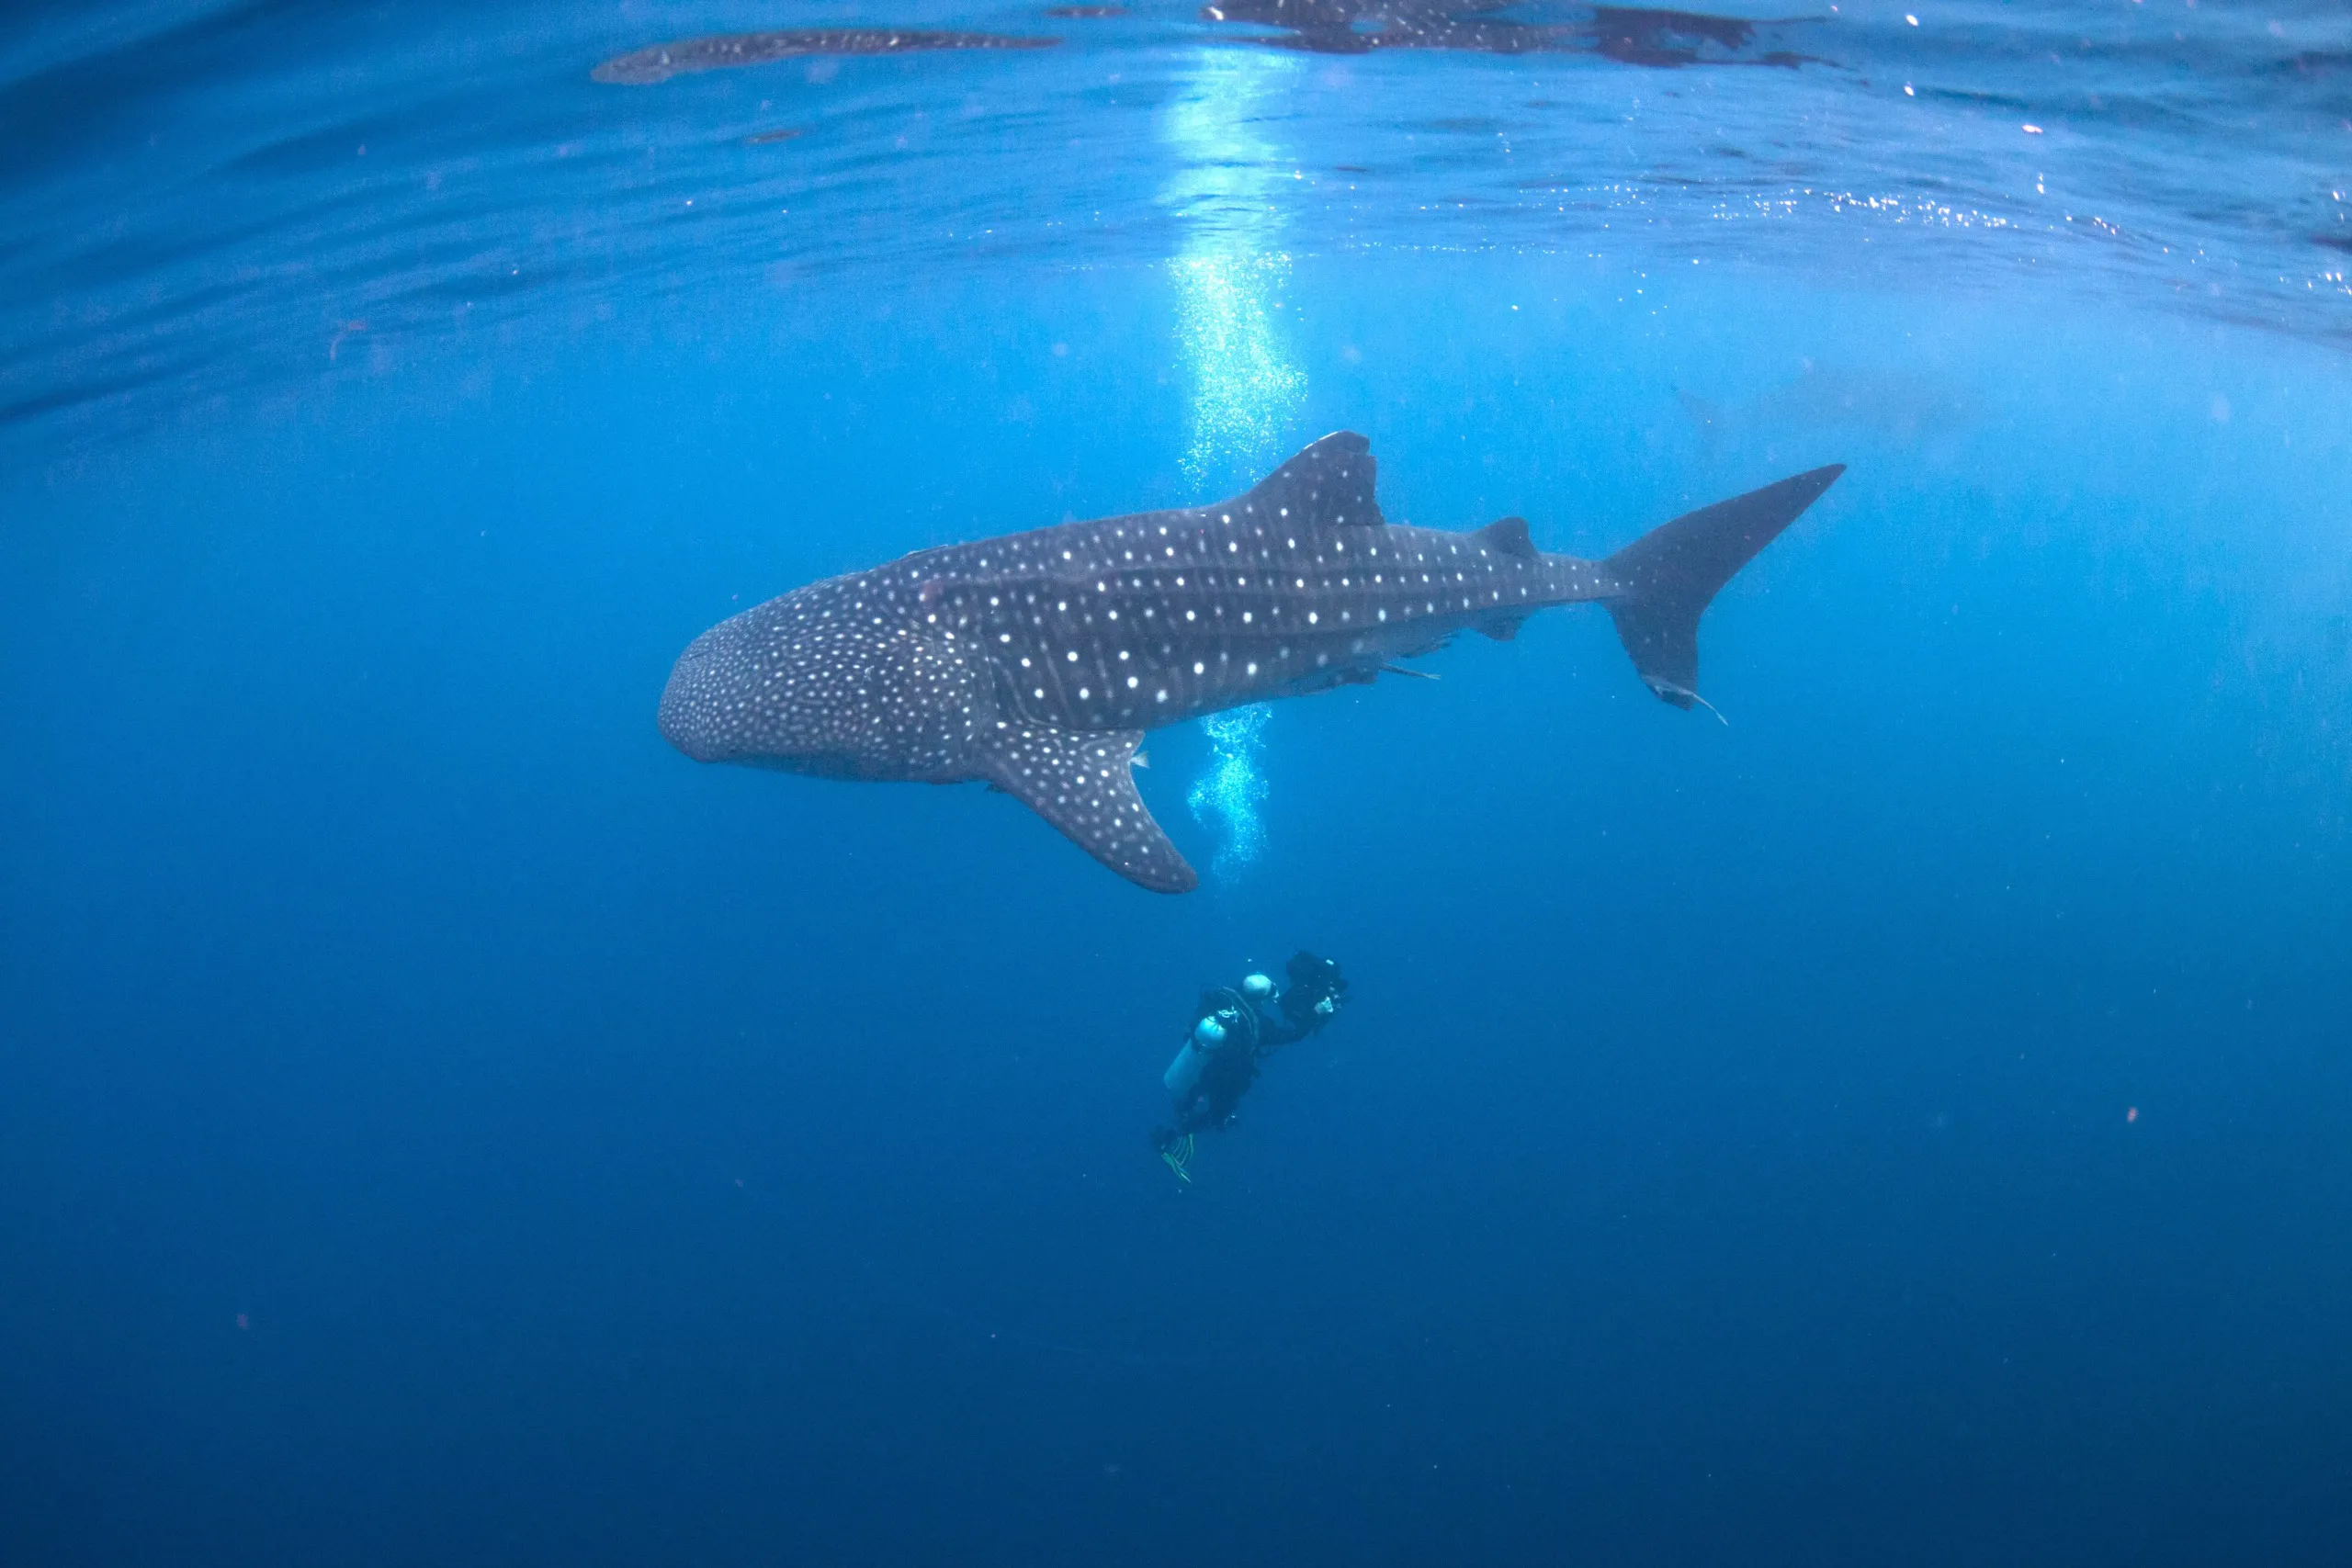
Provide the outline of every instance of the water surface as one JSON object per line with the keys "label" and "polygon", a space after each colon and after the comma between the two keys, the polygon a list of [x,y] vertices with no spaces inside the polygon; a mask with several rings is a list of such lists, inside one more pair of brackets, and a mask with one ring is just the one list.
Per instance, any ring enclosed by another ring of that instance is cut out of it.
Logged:
{"label": "water surface", "polygon": [[[2352,804],[2352,374],[2346,355],[2352,30],[2335,6],[1962,5],[1629,23],[1587,8],[1361,9],[1286,28],[1148,5],[1104,16],[863,6],[34,6],[0,23],[0,1557],[31,1562],[2333,1563],[2352,1497],[2347,804]],[[1656,703],[1591,609],[1430,660],[1436,673],[1154,735],[1143,793],[1207,884],[1178,900],[1126,887],[1004,797],[698,768],[662,745],[652,715],[671,659],[704,626],[794,585],[938,543],[1225,494],[1332,428],[1372,437],[1390,518],[1464,529],[1521,513],[1546,548],[1600,555],[1679,512],[1833,460],[1848,476],[1709,613],[1702,686],[1730,724]],[[1307,945],[1349,965],[1353,1006],[1323,1037],[1279,1058],[1182,1188],[1151,1155],[1159,1078],[1195,991]],[[597,68],[651,48],[791,29],[765,62],[602,82]],[[910,34],[1059,41],[1041,48],[881,46]]]}

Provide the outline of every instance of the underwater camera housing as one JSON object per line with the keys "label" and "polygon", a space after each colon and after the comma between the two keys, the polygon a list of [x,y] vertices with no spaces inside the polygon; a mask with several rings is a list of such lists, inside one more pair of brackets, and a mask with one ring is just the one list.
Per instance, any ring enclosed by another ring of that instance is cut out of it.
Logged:
{"label": "underwater camera housing", "polygon": [[1328,1019],[1342,1006],[1349,985],[1337,962],[1300,950],[1286,964],[1286,976],[1290,983],[1281,998],[1282,1010],[1295,1021],[1303,1024]]}

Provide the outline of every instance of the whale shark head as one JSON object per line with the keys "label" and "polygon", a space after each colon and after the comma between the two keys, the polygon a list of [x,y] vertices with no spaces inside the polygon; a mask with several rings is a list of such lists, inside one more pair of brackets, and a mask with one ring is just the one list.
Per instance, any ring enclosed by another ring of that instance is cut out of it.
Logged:
{"label": "whale shark head", "polygon": [[861,579],[845,579],[813,585],[723,621],[693,641],[674,665],[662,698],[658,724],[670,743],[696,761],[737,762],[825,776],[872,780],[941,780],[967,776],[977,724],[991,713],[984,671],[951,640],[929,635],[898,617],[865,615]]}

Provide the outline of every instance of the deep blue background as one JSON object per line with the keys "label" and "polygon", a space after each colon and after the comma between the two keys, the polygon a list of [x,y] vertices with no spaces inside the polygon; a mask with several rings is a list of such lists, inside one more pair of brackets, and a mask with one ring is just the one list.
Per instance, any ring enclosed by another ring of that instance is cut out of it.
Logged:
{"label": "deep blue background", "polygon": [[[764,327],[658,317],[567,342],[382,356],[374,378],[11,461],[1,551],[0,1555],[11,1562],[2335,1562],[2352,1521],[2352,1079],[2346,827],[2347,374],[2317,352],[2182,323],[1640,279],[1573,262],[1302,263],[1293,333],[1312,388],[1299,438],[1344,423],[1373,435],[1391,517],[1463,528],[1523,511],[1546,547],[1599,553],[1684,508],[1831,459],[1853,471],[1709,616],[1702,683],[1732,728],[1650,701],[1590,611],[1444,655],[1443,677],[1283,705],[1269,730],[1269,852],[1237,883],[1168,901],[1124,886],[1001,796],[700,769],[665,750],[650,719],[669,659],[708,621],[804,581],[932,543],[1178,501],[1182,398],[1161,274],[1115,270],[779,299]],[[1357,1005],[1323,1038],[1282,1058],[1180,1192],[1148,1150],[1159,1076],[1194,988],[1307,943],[1350,964]],[[1202,741],[1159,735],[1145,792],[1198,863],[1215,849],[1181,804]]]}

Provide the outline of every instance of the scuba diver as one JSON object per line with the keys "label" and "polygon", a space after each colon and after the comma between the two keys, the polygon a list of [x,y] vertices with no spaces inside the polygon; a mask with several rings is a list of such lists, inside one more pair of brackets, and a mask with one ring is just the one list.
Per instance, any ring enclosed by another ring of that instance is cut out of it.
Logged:
{"label": "scuba diver", "polygon": [[1342,1007],[1348,985],[1337,963],[1301,950],[1286,964],[1287,987],[1278,992],[1272,978],[1255,972],[1245,976],[1238,988],[1213,987],[1203,990],[1183,1044],[1162,1077],[1170,1099],[1174,1125],[1155,1131],[1152,1143],[1163,1160],[1182,1181],[1191,1182],[1188,1168],[1198,1131],[1225,1126],[1234,1116],[1239,1101],[1259,1075],[1261,1061],[1278,1048],[1317,1033]]}

